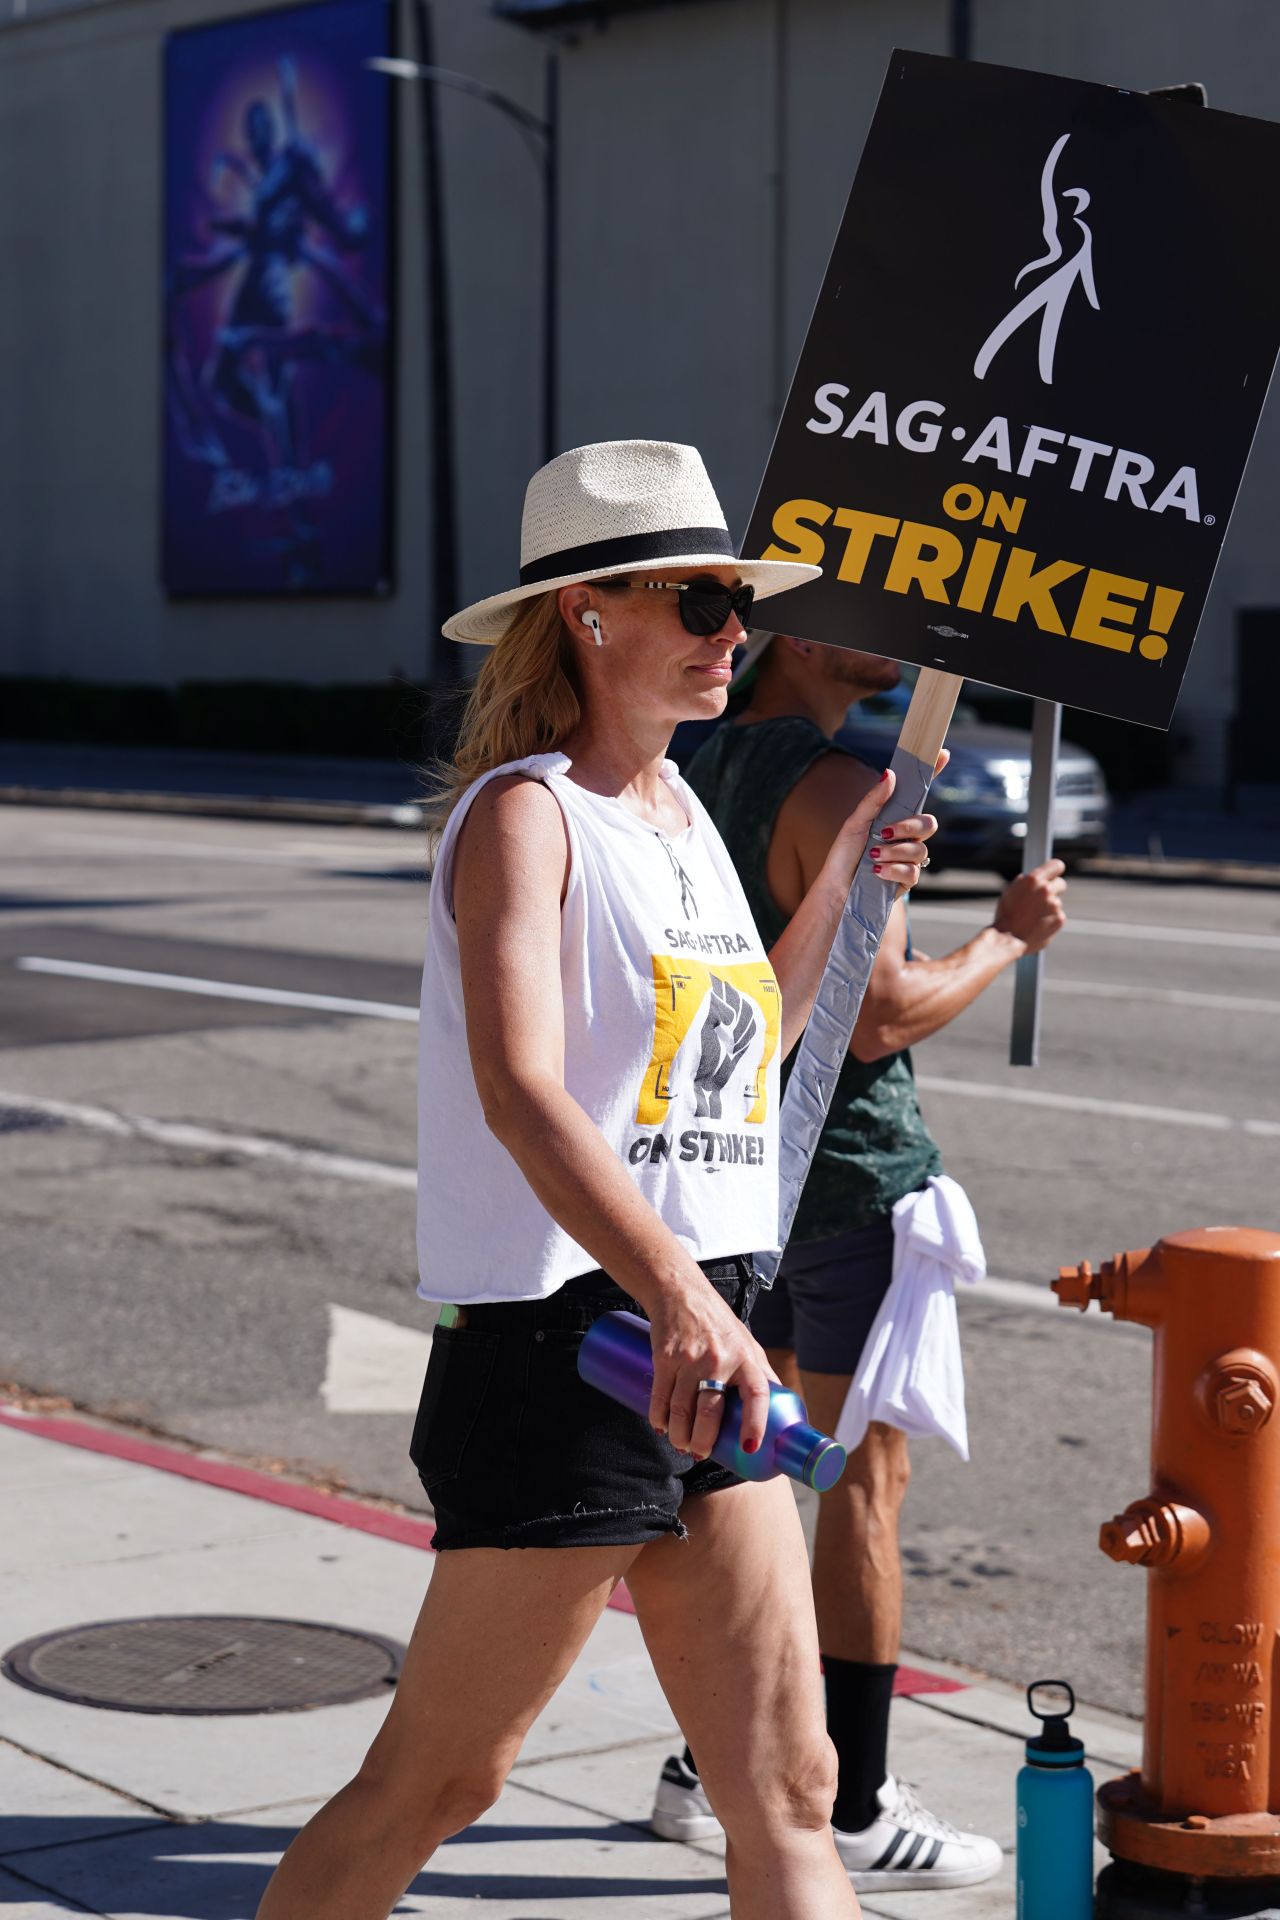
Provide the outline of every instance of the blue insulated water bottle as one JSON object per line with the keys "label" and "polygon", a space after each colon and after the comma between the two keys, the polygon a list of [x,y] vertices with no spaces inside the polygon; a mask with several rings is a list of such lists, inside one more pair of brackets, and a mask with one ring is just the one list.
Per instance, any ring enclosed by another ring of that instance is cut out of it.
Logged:
{"label": "blue insulated water bottle", "polygon": [[[739,1444],[742,1408],[738,1392],[727,1389],[719,1434],[710,1456],[745,1480],[762,1481],[782,1473],[822,1493],[839,1479],[846,1463],[846,1449],[808,1423],[805,1406],[798,1396],[777,1384],[770,1385],[770,1408],[764,1437],[758,1452],[747,1455]],[[583,1380],[639,1414],[648,1416],[653,1383],[653,1364],[649,1323],[635,1314],[617,1310],[600,1316],[586,1333],[578,1354],[578,1371]]]}
{"label": "blue insulated water bottle", "polygon": [[1090,1920],[1093,1912],[1093,1780],[1084,1765],[1084,1743],[1070,1734],[1068,1716],[1076,1710],[1073,1690],[1065,1681],[1040,1681],[1027,1688],[1029,1710],[1042,1726],[1025,1744],[1026,1762],[1017,1776],[1016,1819],[1017,1920]]}

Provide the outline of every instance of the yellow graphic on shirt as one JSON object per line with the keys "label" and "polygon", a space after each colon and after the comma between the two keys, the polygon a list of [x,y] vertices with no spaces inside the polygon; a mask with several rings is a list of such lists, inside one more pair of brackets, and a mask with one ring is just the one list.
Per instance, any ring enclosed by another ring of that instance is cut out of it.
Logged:
{"label": "yellow graphic on shirt", "polygon": [[676,1057],[700,1010],[705,1009],[693,1082],[698,1117],[722,1118],[722,1095],[733,1073],[763,1028],[763,1047],[748,1095],[747,1124],[763,1124],[767,1113],[766,1074],[780,1040],[781,1001],[776,979],[766,959],[712,967],[686,956],[652,955],[655,996],[655,1037],[652,1057],[643,1079],[636,1112],[637,1125],[659,1125],[666,1119],[671,1096],[670,1078]]}

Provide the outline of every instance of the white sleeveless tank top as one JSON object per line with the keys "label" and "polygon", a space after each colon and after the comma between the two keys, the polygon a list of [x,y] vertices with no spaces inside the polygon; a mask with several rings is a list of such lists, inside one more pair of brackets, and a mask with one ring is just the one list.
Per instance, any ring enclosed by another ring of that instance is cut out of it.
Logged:
{"label": "white sleeveless tank top", "polygon": [[775,1245],[778,1217],[777,1133],[780,995],[737,876],[713,823],[670,761],[661,770],[691,822],[684,832],[668,836],[639,820],[616,799],[594,794],[569,779],[570,759],[552,752],[509,763],[476,781],[453,810],[442,839],[431,886],[420,1025],[418,1244],[421,1297],[433,1300],[485,1302],[543,1297],[599,1263],[564,1231],[536,1198],[515,1161],[486,1127],[469,1060],[451,882],[454,847],[469,807],[487,780],[517,771],[539,778],[558,800],[566,825],[571,861],[561,923],[561,963],[565,1012],[565,1083],[670,1230],[701,1261]]}

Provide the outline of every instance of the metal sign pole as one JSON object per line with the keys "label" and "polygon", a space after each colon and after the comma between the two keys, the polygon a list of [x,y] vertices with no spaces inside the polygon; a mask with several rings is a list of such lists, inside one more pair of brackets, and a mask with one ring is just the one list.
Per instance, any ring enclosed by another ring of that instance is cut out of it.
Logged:
{"label": "metal sign pole", "polygon": [[[1052,857],[1054,805],[1062,710],[1061,704],[1037,700],[1034,706],[1031,764],[1023,871],[1027,873]],[[1041,995],[1044,953],[1025,954],[1016,964],[1010,1059],[1012,1066],[1038,1066]]]}

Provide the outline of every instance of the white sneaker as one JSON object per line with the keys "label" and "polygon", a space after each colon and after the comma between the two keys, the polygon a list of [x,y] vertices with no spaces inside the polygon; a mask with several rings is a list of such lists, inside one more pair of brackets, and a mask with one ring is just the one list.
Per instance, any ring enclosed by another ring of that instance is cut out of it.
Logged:
{"label": "white sneaker", "polygon": [[995,1876],[1004,1857],[996,1840],[958,1830],[923,1807],[913,1789],[889,1775],[877,1796],[881,1812],[868,1828],[853,1834],[834,1829],[836,1849],[856,1890],[950,1889],[976,1884]]}
{"label": "white sneaker", "polygon": [[667,1840],[688,1842],[708,1838],[720,1832],[720,1823],[711,1808],[697,1774],[686,1766],[681,1755],[671,1755],[665,1762],[658,1782],[650,1824],[653,1832]]}

